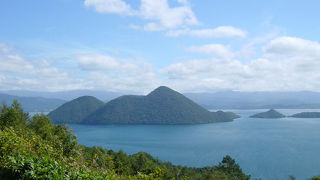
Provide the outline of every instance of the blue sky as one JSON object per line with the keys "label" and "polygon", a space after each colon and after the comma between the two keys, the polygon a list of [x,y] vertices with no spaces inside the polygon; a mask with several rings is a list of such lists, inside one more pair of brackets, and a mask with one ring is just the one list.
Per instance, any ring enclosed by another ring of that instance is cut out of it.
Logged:
{"label": "blue sky", "polygon": [[318,22],[320,2],[315,0],[297,1],[288,0],[278,1],[273,0],[263,1],[246,0],[242,1],[230,0],[130,0],[54,0],[50,1],[36,0],[29,1],[3,0],[0,5],[0,90],[17,90],[56,91],[78,89],[85,89],[145,93],[160,85],[166,85],[182,92],[212,92],[220,90],[256,91],[299,91],[303,90],[320,91],[320,49],[319,38],[320,26]]}

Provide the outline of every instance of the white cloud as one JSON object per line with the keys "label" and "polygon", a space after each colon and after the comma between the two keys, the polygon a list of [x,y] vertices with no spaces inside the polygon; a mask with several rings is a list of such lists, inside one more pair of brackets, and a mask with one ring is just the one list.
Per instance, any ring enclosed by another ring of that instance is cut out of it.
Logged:
{"label": "white cloud", "polygon": [[131,15],[133,14],[133,10],[131,9],[130,5],[125,2],[121,0],[85,0],[84,4],[88,7],[94,7],[97,12],[104,13],[111,13],[127,15]]}
{"label": "white cloud", "polygon": [[320,57],[320,44],[317,42],[312,41],[294,37],[281,37],[271,41],[264,49],[265,52],[269,54],[284,55],[292,55],[315,56]]}
{"label": "white cloud", "polygon": [[176,1],[181,5],[177,7],[169,7],[168,0],[141,0],[140,8],[134,11],[129,4],[122,0],[85,0],[84,4],[88,7],[94,7],[97,12],[104,13],[110,13],[136,16],[151,22],[149,22],[143,26],[135,25],[131,25],[131,27],[142,29],[149,31],[156,31],[175,28],[198,24],[197,19],[193,12],[189,6],[187,0],[180,0]]}
{"label": "white cloud", "polygon": [[169,0],[140,0],[140,7],[137,9],[132,9],[130,5],[123,0],[85,0],[84,4],[87,7],[93,7],[97,12],[102,13],[108,13],[135,16],[148,21],[143,25],[132,24],[128,26],[134,29],[138,29],[148,31],[155,31],[170,30],[165,34],[170,37],[175,37],[183,35],[187,35],[196,37],[207,38],[246,37],[248,32],[231,26],[222,26],[212,29],[185,29],[191,25],[198,25],[199,23],[196,17],[189,4],[188,0],[174,0],[180,4],[176,7],[170,7],[168,1]]}
{"label": "white cloud", "polygon": [[168,77],[168,81],[174,86],[185,91],[209,91],[223,89],[229,89],[245,91],[290,91],[307,90],[320,91],[320,68],[319,43],[317,42],[289,37],[281,37],[270,41],[264,48],[264,53],[261,57],[244,62],[236,59],[236,55],[233,59],[226,60],[220,59],[193,60],[172,64],[167,67],[162,69],[161,73]]}
{"label": "white cloud", "polygon": [[156,22],[151,22],[144,26],[145,31],[146,30],[157,30],[170,29],[179,27],[187,25],[193,25],[198,24],[198,22],[194,14],[189,6],[187,6],[186,1],[178,1],[183,5],[178,7],[172,7],[174,8],[169,7],[167,0],[141,0],[140,14],[142,18],[150,20],[156,20]]}
{"label": "white cloud", "polygon": [[[98,54],[85,54],[79,55],[71,59],[68,66],[62,64],[51,64],[55,61],[42,59],[28,59],[11,50],[9,51],[0,51],[0,90],[10,90],[17,89],[43,91],[55,91],[79,89],[91,89],[128,92],[145,93],[155,88],[162,82],[155,72],[151,64],[143,62],[136,62],[133,60],[122,60],[109,56]],[[8,45],[3,44],[5,48]]]}
{"label": "white cloud", "polygon": [[0,53],[6,53],[4,54],[8,53],[14,49],[14,48],[6,44],[2,43],[0,43]]}
{"label": "white cloud", "polygon": [[188,0],[175,0],[178,2],[184,4],[189,4]]}
{"label": "white cloud", "polygon": [[[3,90],[17,89],[32,90],[45,90],[50,91],[63,90],[83,88],[86,87],[81,80],[70,77],[68,73],[63,71],[62,70],[52,66],[48,61],[44,60],[38,60],[36,59],[32,61],[25,58],[13,51],[13,47],[10,50],[0,51],[0,88]],[[1,47],[10,47],[5,44]]]}
{"label": "white cloud", "polygon": [[242,37],[242,38],[247,36],[247,32],[238,28],[237,28],[230,26],[222,26],[212,29],[204,29],[192,30],[188,29],[174,30],[168,31],[166,35],[170,37],[177,37],[182,35],[186,35],[204,38],[217,38],[236,37]]}
{"label": "white cloud", "polygon": [[21,57],[17,55],[0,55],[0,61],[1,65],[0,68],[0,72],[18,73],[29,73],[33,72],[34,68],[32,64]]}
{"label": "white cloud", "polygon": [[111,70],[119,67],[120,65],[121,67],[121,63],[112,57],[108,56],[96,55],[81,55],[83,56],[78,56],[79,65],[82,70],[92,71],[99,70]]}
{"label": "white cloud", "polygon": [[187,51],[192,52],[204,54],[207,54],[212,55],[218,58],[227,59],[233,58],[234,54],[230,48],[231,47],[220,44],[208,44],[206,45],[198,46],[194,46],[187,48]]}
{"label": "white cloud", "polygon": [[254,56],[256,56],[259,54],[257,53],[261,51],[261,45],[264,45],[277,37],[279,33],[278,32],[274,32],[263,36],[250,39],[248,43],[246,43],[234,54],[238,57],[240,57],[245,59],[249,59]]}
{"label": "white cloud", "polygon": [[215,57],[204,59],[199,59],[183,61],[176,63],[170,64],[161,69],[155,69],[150,63],[128,59],[120,59],[115,57],[99,54],[82,54],[74,57],[72,62],[65,68],[45,60],[40,61],[36,59],[31,60],[12,51],[0,51],[0,85],[1,89],[17,89],[40,90],[50,90],[85,89],[89,88],[103,90],[145,93],[160,85],[167,85],[182,92],[201,91],[209,92],[224,89],[229,89],[245,91],[268,91],[277,90],[288,91],[305,90],[320,91],[320,46],[319,42],[292,37],[278,37],[271,40],[259,40],[261,54],[256,58],[251,58],[243,60],[241,55],[236,52],[232,52],[232,48],[228,46],[220,44],[209,44],[201,46],[194,46],[186,49],[193,52],[209,54]]}
{"label": "white cloud", "polygon": [[148,63],[134,63],[123,60],[119,60],[113,57],[105,55],[95,54],[89,54],[85,55],[79,55],[77,58],[79,65],[80,69],[84,70],[85,71],[94,71],[109,72],[113,73],[114,72],[120,72],[123,74],[135,74],[151,72],[152,70],[152,65]]}
{"label": "white cloud", "polygon": [[89,54],[85,55],[79,55],[77,58],[79,65],[80,69],[88,72],[89,80],[92,86],[98,89],[107,89],[112,91],[116,91],[147,92],[151,90],[159,85],[161,81],[157,75],[154,71],[152,65],[148,63],[142,63],[130,62],[130,60],[120,60],[110,56],[98,54]]}

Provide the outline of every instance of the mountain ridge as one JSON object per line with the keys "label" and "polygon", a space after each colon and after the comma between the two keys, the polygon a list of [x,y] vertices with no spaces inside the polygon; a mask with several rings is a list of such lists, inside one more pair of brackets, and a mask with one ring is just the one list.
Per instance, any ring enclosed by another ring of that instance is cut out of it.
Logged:
{"label": "mountain ridge", "polygon": [[178,92],[164,86],[160,86],[145,96],[125,95],[112,100],[96,111],[84,119],[84,124],[192,124],[207,123],[231,121],[238,116],[232,113],[219,112],[221,113],[210,112]]}

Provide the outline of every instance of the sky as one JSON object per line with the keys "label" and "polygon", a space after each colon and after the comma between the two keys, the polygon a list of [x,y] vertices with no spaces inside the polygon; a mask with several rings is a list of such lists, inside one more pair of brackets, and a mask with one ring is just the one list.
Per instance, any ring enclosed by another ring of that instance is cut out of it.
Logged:
{"label": "sky", "polygon": [[53,0],[49,1],[37,0],[22,1],[18,0],[0,0],[0,90],[62,91],[84,89],[123,92],[146,93],[162,84],[182,92],[211,92],[228,90],[245,91],[320,91],[320,10],[320,0],[270,0],[266,1],[246,0],[92,0]]}

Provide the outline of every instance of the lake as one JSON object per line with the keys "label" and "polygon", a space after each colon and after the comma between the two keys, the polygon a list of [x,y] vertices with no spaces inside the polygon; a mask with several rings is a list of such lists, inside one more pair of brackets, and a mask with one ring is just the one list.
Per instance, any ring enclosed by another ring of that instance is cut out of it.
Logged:
{"label": "lake", "polygon": [[[262,112],[267,110],[230,110],[240,115],[242,117],[231,122],[195,125],[118,125],[94,126],[70,124],[69,126],[77,136],[79,143],[88,146],[100,146],[117,151],[121,149],[125,152],[130,154],[142,151],[150,154],[164,161],[169,161],[177,165],[184,165],[198,167],[217,165],[225,155],[229,154],[233,157],[245,172],[251,174],[253,178],[272,179],[288,179],[288,175],[292,175],[299,179],[306,179],[320,174],[320,119],[302,119],[294,118],[272,119],[256,119],[247,117],[258,112]],[[320,111],[319,110],[279,109],[279,112],[288,115],[305,111]]]}

